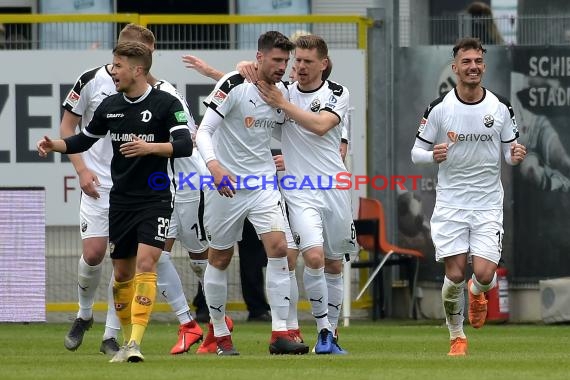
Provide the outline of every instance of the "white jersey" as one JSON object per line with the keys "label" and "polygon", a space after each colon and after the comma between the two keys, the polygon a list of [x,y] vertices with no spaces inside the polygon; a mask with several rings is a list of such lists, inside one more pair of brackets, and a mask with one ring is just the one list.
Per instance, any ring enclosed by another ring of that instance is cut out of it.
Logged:
{"label": "white jersey", "polygon": [[467,104],[460,100],[455,89],[431,103],[425,112],[417,133],[417,138],[429,144],[448,143],[447,160],[439,164],[438,179],[436,190],[436,205],[459,209],[476,210],[503,209],[503,190],[500,177],[502,150],[501,144],[513,142],[519,136],[513,110],[508,100],[497,96],[485,88],[482,100],[473,104]]}
{"label": "white jersey", "polygon": [[348,88],[327,79],[316,91],[304,92],[299,89],[296,82],[289,90],[289,101],[305,111],[316,112],[331,112],[338,117],[339,124],[331,129],[324,135],[320,136],[306,129],[292,120],[282,128],[282,149],[286,165],[286,174],[295,177],[297,183],[308,176],[316,187],[319,180],[328,186],[331,177],[333,186],[337,184],[336,177],[337,173],[346,172],[346,168],[341,158],[339,150],[341,139],[341,122],[348,110],[349,98]]}
{"label": "white jersey", "polygon": [[[247,186],[262,186],[261,177],[274,178],[276,171],[270,148],[272,133],[274,126],[285,123],[285,115],[282,110],[274,108],[263,101],[255,85],[246,81],[238,72],[234,71],[225,75],[217,84],[214,90],[205,102],[207,106],[223,118],[223,122],[216,130],[213,136],[213,141],[216,158],[232,175],[236,176],[238,183],[247,176],[255,176],[260,180],[252,179],[247,181]],[[287,99],[288,91],[284,83],[280,82],[276,84]]]}
{"label": "white jersey", "polygon": [[[68,94],[62,105],[66,110],[76,115],[81,117],[81,127],[82,131],[88,125],[92,118],[95,110],[105,98],[116,93],[116,89],[115,84],[106,65],[85,71],[77,80],[74,86]],[[81,154],[86,166],[97,176],[102,187],[110,189],[112,185],[110,169],[110,165],[113,154],[110,136],[108,133],[104,138],[99,139],[90,149]]]}
{"label": "white jersey", "polygon": [[[176,189],[175,202],[188,202],[200,199],[200,176],[205,174],[207,170],[201,157],[195,147],[191,156],[172,159],[173,164],[172,169],[174,173],[170,178],[174,178]],[[195,135],[197,128],[194,118],[185,99],[172,84],[165,80],[159,80],[154,86],[155,88],[166,92],[176,97],[182,104],[188,121],[187,124],[190,131],[191,135]]]}

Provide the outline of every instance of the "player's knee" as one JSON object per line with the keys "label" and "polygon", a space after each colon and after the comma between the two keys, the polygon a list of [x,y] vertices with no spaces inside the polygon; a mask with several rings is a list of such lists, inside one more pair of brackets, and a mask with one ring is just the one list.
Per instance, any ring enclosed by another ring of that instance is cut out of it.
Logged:
{"label": "player's knee", "polygon": [[84,242],[83,251],[83,257],[85,261],[88,265],[93,266],[97,265],[101,263],[105,257],[106,253],[106,242],[99,242],[93,241],[91,242]]}
{"label": "player's knee", "polygon": [[315,269],[323,268],[325,265],[324,254],[322,254],[317,251],[313,250],[308,251],[303,254],[305,265],[306,266],[310,268]]}
{"label": "player's knee", "polygon": [[335,274],[339,274],[342,273],[342,260],[332,260],[326,259],[325,262],[325,273]]}
{"label": "player's knee", "polygon": [[492,281],[494,277],[495,273],[494,271],[476,271],[475,273],[475,277],[477,281],[481,284],[490,284]]}
{"label": "player's knee", "polygon": [[211,249],[208,256],[208,264],[220,270],[225,270],[229,265],[231,261],[232,254],[233,254],[231,250],[225,250],[223,251]]}

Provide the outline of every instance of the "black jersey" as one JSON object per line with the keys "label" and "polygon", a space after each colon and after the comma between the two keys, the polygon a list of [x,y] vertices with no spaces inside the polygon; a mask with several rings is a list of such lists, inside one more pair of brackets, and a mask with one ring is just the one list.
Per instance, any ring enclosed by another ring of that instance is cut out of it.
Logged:
{"label": "black jersey", "polygon": [[[168,166],[168,157],[162,157],[155,155],[148,155],[140,157],[126,158],[119,150],[122,144],[131,141],[133,134],[150,143],[160,143],[169,142],[171,133],[180,129],[187,129],[187,120],[183,106],[177,98],[166,92],[154,89],[150,85],[148,90],[139,98],[133,101],[127,98],[121,92],[104,99],[96,110],[92,120],[84,131],[85,135],[96,138],[101,138],[109,132],[111,138],[113,150],[113,157],[111,163],[111,174],[113,185],[110,194],[110,206],[119,209],[142,209],[154,202],[172,202],[174,192],[168,184],[168,179],[164,177]],[[159,185],[166,182],[166,186]]]}

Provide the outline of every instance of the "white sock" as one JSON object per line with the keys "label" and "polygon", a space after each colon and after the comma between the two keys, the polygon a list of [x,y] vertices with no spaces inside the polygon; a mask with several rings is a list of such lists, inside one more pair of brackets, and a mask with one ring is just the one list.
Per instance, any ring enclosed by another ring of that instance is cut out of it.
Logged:
{"label": "white sock", "polygon": [[324,267],[317,269],[313,269],[305,266],[304,270],[303,277],[306,294],[311,306],[312,313],[315,318],[317,326],[317,331],[321,331],[324,327],[332,331],[332,327],[328,319],[328,294],[326,280],[324,274]]}
{"label": "white sock", "polygon": [[107,294],[107,310],[105,328],[103,339],[104,340],[111,338],[117,339],[121,326],[118,318],[116,313],[113,295],[114,272],[112,272],[108,287]]}
{"label": "white sock", "polygon": [[163,251],[157,264],[157,287],[159,291],[167,300],[171,308],[175,313],[181,325],[189,322],[193,319],[189,313],[190,309],[185,296],[180,278],[172,261],[169,252]]}
{"label": "white sock", "polygon": [[86,320],[91,319],[93,314],[93,307],[96,291],[101,279],[102,271],[102,263],[94,266],[89,266],[81,255],[78,265],[78,280],[77,285],[79,306],[79,310],[76,317]]}
{"label": "white sock", "polygon": [[289,311],[286,325],[288,330],[295,330],[299,329],[297,310],[297,308],[299,297],[299,292],[298,285],[296,277],[296,272],[297,271],[293,270],[289,272],[290,286],[290,296]]}
{"label": "white sock", "polygon": [[490,290],[495,287],[497,282],[497,278],[496,273],[495,273],[492,280],[489,284],[483,285],[485,284],[482,284],[476,279],[475,274],[472,274],[472,283],[470,289],[471,293],[475,295],[480,295],[478,294],[484,293]]}
{"label": "white sock", "polygon": [[204,280],[204,291],[210,315],[214,329],[214,335],[218,337],[230,335],[230,332],[225,321],[225,311],[227,300],[227,290],[228,274],[227,270],[220,270],[211,265],[208,265],[205,271]]}
{"label": "white sock", "polygon": [[325,273],[325,277],[327,285],[328,293],[328,318],[332,328],[333,334],[337,327],[342,305],[343,299],[343,277],[342,273],[334,274],[329,273]]}
{"label": "white sock", "polygon": [[198,280],[202,285],[204,282],[204,274],[208,263],[208,259],[199,259],[201,260],[190,259],[190,266],[192,270],[198,279]]}
{"label": "white sock", "polygon": [[445,276],[442,288],[442,299],[446,318],[446,322],[450,335],[450,339],[454,339],[458,337],[465,338],[465,335],[463,331],[463,323],[464,319],[463,310],[465,302],[464,290],[465,284],[465,280],[457,284],[453,282]]}
{"label": "white sock", "polygon": [[287,320],[289,312],[290,300],[290,280],[287,261],[287,257],[279,258],[268,258],[268,262],[266,272],[266,292],[271,311],[272,319],[272,331],[287,331]]}

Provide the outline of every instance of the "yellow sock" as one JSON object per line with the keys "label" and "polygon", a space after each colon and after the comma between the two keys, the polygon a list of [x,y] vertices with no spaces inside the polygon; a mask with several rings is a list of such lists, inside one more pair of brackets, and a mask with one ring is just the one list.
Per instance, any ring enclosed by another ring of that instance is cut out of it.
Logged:
{"label": "yellow sock", "polygon": [[128,344],[131,334],[132,328],[131,315],[131,306],[135,291],[135,283],[134,278],[125,282],[120,282],[114,281],[113,288],[113,293],[115,308],[116,312],[121,324],[124,342]]}
{"label": "yellow sock", "polygon": [[157,277],[157,273],[145,272],[136,274],[135,279],[135,289],[131,312],[132,330],[130,341],[134,340],[138,344],[140,344],[149,321],[156,295],[157,285],[156,286]]}

